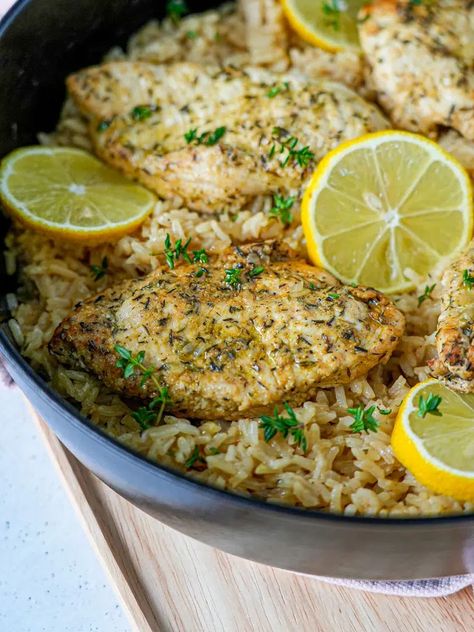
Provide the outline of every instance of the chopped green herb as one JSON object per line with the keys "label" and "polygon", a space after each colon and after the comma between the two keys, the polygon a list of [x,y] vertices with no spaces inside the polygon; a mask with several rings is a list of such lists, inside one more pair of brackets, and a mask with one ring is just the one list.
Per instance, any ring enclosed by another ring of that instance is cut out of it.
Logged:
{"label": "chopped green herb", "polygon": [[471,290],[474,284],[474,277],[470,275],[470,271],[466,269],[463,272],[463,278],[462,276],[463,284],[463,285],[467,287],[470,291]]}
{"label": "chopped green herb", "polygon": [[431,293],[432,293],[436,285],[436,284],[431,285],[433,286],[425,286],[425,289],[423,294],[419,296],[418,297],[418,307],[420,307],[425,300],[431,297]]}
{"label": "chopped green herb", "polygon": [[131,112],[132,118],[136,121],[140,121],[144,120],[148,118],[152,115],[152,109],[148,106],[140,105],[133,108]]}
{"label": "chopped green herb", "polygon": [[259,427],[264,430],[264,440],[268,443],[278,432],[286,439],[290,434],[294,439],[296,444],[300,446],[304,453],[307,449],[307,441],[304,432],[304,424],[298,420],[292,408],[286,403],[283,404],[289,417],[283,417],[278,413],[278,409],[275,405],[273,416],[261,416]]}
{"label": "chopped green herb", "polygon": [[423,0],[409,0],[409,6],[419,6],[423,4]]}
{"label": "chopped green herb", "polygon": [[313,283],[315,282],[310,282],[309,285],[309,289],[312,290],[316,290],[317,288],[315,284]]}
{"label": "chopped green herb", "polygon": [[339,5],[339,0],[326,0],[323,2],[322,9],[323,15],[326,16],[325,24],[331,27],[336,31],[340,31],[340,19],[341,9]]}
{"label": "chopped green herb", "polygon": [[203,144],[207,146],[213,146],[222,138],[228,129],[224,126],[217,128],[212,132],[206,131],[199,135],[198,134],[198,128],[193,128],[187,131],[184,135],[187,144],[194,142],[198,145]]}
{"label": "chopped green herb", "polygon": [[111,123],[111,121],[107,120],[103,120],[98,123],[97,128],[96,128],[98,132],[102,132],[108,129]]}
{"label": "chopped green herb", "polygon": [[199,278],[201,278],[204,274],[208,273],[208,269],[204,267],[200,267],[199,270],[196,271],[195,276]]}
{"label": "chopped green herb", "polygon": [[183,246],[182,239],[178,239],[172,248],[169,232],[166,236],[164,244],[165,248],[164,250],[166,261],[170,269],[174,269],[176,261],[181,257],[188,263],[192,263],[191,259],[187,251],[187,249],[191,241],[190,237]]}
{"label": "chopped green herb", "polygon": [[290,197],[286,197],[275,194],[273,197],[273,206],[270,210],[269,215],[278,219],[279,219],[284,226],[288,226],[292,223],[293,217],[290,211],[295,201],[295,198],[291,196]]}
{"label": "chopped green herb", "polygon": [[377,407],[377,409],[381,415],[385,415],[383,416],[389,415],[392,413],[392,409],[383,409],[379,407]]}
{"label": "chopped green herb", "polygon": [[189,10],[186,0],[168,0],[166,4],[166,11],[167,15],[172,21],[175,25],[178,24],[181,19]]}
{"label": "chopped green herb", "polygon": [[221,452],[218,448],[214,447],[210,447],[209,450],[210,454],[213,455],[221,454]]}
{"label": "chopped green herb", "polygon": [[115,365],[122,369],[124,378],[128,379],[134,374],[136,369],[141,372],[140,388],[143,387],[150,378],[156,390],[159,394],[152,399],[146,406],[143,406],[132,412],[132,417],[140,426],[144,430],[148,428],[152,425],[158,425],[160,422],[164,413],[166,405],[171,402],[167,387],[163,387],[156,376],[154,367],[147,367],[143,364],[145,356],[145,352],[141,351],[134,357],[131,351],[120,345],[115,345],[114,350],[120,356]]}
{"label": "chopped green herb", "polygon": [[335,300],[339,298],[340,298],[340,294],[334,292],[330,292],[329,294],[328,292],[328,297]]}
{"label": "chopped green herb", "polygon": [[372,416],[377,406],[373,405],[366,409],[361,404],[357,407],[347,409],[348,414],[352,416],[354,420],[350,427],[353,433],[360,433],[364,431],[367,433],[370,431],[377,432],[380,423]]}
{"label": "chopped green herb", "polygon": [[207,263],[208,261],[208,256],[205,249],[203,248],[199,250],[193,250],[193,262],[195,263],[199,262],[200,263]]}
{"label": "chopped green herb", "polygon": [[185,463],[185,467],[190,468],[198,461],[202,462],[202,463],[206,464],[206,460],[200,455],[200,452],[198,446],[195,446],[194,450],[189,458]]}
{"label": "chopped green herb", "polygon": [[422,418],[429,414],[437,416],[442,416],[442,414],[438,409],[443,397],[441,397],[432,393],[428,393],[426,400],[423,395],[420,396],[418,402],[418,410],[417,415]]}
{"label": "chopped green herb", "polygon": [[195,140],[197,139],[197,128],[192,128],[185,133],[184,136],[185,139],[187,144],[189,144]]}
{"label": "chopped green herb", "polygon": [[94,265],[94,264],[90,266],[91,273],[95,281],[97,281],[104,277],[107,273],[108,269],[108,257],[103,257],[100,265]]}
{"label": "chopped green herb", "polygon": [[195,39],[198,37],[198,33],[195,31],[187,31],[186,33],[186,37],[189,39]]}
{"label": "chopped green herb", "polygon": [[242,282],[241,278],[242,270],[243,269],[235,267],[230,269],[225,269],[225,283],[235,289],[240,289]]}
{"label": "chopped green herb", "polygon": [[306,146],[300,149],[296,149],[299,141],[296,137],[289,135],[287,131],[279,127],[275,127],[272,132],[275,142],[270,149],[269,156],[271,158],[276,154],[276,142],[280,146],[278,152],[280,156],[279,163],[282,167],[286,167],[289,162],[292,161],[303,168],[307,167],[309,163],[314,157],[314,153]]}
{"label": "chopped green herb", "polygon": [[253,268],[248,272],[248,277],[253,278],[257,277],[259,275],[263,272],[264,272],[264,267],[262,266],[257,266]]}
{"label": "chopped green herb", "polygon": [[289,89],[289,83],[287,82],[283,82],[282,84],[276,85],[271,88],[270,89],[267,93],[267,97],[269,98],[273,98],[283,91],[285,91]]}

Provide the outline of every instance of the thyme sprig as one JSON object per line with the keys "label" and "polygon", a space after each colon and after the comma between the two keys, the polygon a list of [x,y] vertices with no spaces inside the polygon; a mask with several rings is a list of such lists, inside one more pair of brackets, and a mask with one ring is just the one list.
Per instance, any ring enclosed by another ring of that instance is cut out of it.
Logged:
{"label": "thyme sprig", "polygon": [[339,5],[339,0],[325,0],[322,5],[322,12],[325,17],[325,24],[331,27],[335,31],[340,31],[340,25],[341,9]]}
{"label": "thyme sprig", "polygon": [[151,380],[158,393],[146,406],[142,406],[132,413],[132,417],[140,426],[144,430],[149,428],[153,425],[158,425],[162,418],[167,404],[171,403],[171,399],[169,395],[167,387],[162,386],[156,375],[156,369],[152,366],[144,366],[145,352],[140,350],[134,357],[131,351],[120,345],[115,345],[114,348],[119,357],[116,363],[117,367],[123,370],[123,378],[128,379],[134,375],[136,370],[141,373],[140,386],[142,389],[147,382]]}
{"label": "thyme sprig", "polygon": [[[350,426],[353,433],[360,433],[364,432],[369,433],[369,431],[373,432],[377,432],[379,427],[379,422],[374,418],[373,414],[377,407],[373,405],[366,409],[361,405],[347,409],[348,414],[354,418],[354,422]],[[390,412],[383,411],[379,409],[380,414],[390,414]]]}
{"label": "thyme sprig", "polygon": [[271,159],[277,154],[279,155],[279,163],[283,168],[287,166],[290,161],[303,168],[307,167],[309,163],[314,157],[314,153],[307,146],[297,149],[299,141],[296,137],[292,136],[284,129],[280,127],[274,127],[272,133],[272,137],[274,141],[268,154]]}
{"label": "thyme sprig", "polygon": [[269,98],[273,98],[282,92],[289,90],[289,82],[285,81],[284,83],[278,84],[274,86],[269,89],[266,95]]}
{"label": "thyme sprig", "polygon": [[422,418],[429,414],[436,416],[442,416],[439,406],[442,401],[442,397],[429,392],[426,399],[421,394],[418,400],[418,410],[417,415]]}
{"label": "thyme sprig", "polygon": [[170,269],[174,269],[176,263],[181,257],[188,263],[192,263],[191,257],[187,251],[189,245],[191,241],[190,237],[184,244],[182,239],[177,239],[173,247],[169,233],[167,233],[164,244],[165,248],[164,250],[166,261]]}
{"label": "thyme sprig", "polygon": [[203,144],[207,146],[212,146],[216,144],[223,137],[227,130],[226,126],[222,126],[217,128],[212,132],[206,131],[198,135],[198,128],[192,128],[185,133],[184,137],[187,144],[195,143],[197,145]]}
{"label": "thyme sprig", "polygon": [[94,280],[94,281],[98,281],[106,275],[108,271],[108,259],[105,255],[102,260],[100,264],[94,264],[90,265],[91,274]]}
{"label": "thyme sprig", "polygon": [[431,298],[431,295],[436,285],[436,283],[431,286],[425,286],[425,289],[422,295],[418,296],[418,307],[420,307],[423,303],[423,302],[429,298]]}
{"label": "thyme sprig", "polygon": [[177,25],[185,14],[189,12],[189,8],[186,0],[168,0],[166,4],[166,12],[167,16],[171,19],[174,24]]}
{"label": "thyme sprig", "polygon": [[289,226],[292,222],[293,218],[292,214],[290,210],[294,204],[295,200],[294,196],[285,197],[278,194],[274,194],[273,199],[273,207],[270,209],[269,214],[272,217],[279,220],[284,226]]}
{"label": "thyme sprig", "polygon": [[463,285],[466,287],[470,290],[471,290],[474,284],[474,276],[471,276],[471,275],[469,270],[465,269],[462,276]]}
{"label": "thyme sprig", "polygon": [[225,269],[225,280],[224,278],[225,283],[234,289],[240,289],[242,282],[241,276],[243,269],[238,267],[234,267],[229,269]]}
{"label": "thyme sprig", "polygon": [[284,403],[284,407],[289,417],[284,417],[278,413],[278,407],[275,406],[273,416],[264,415],[260,417],[259,427],[264,430],[264,440],[268,443],[278,432],[285,438],[292,436],[298,446],[306,453],[307,447],[307,440],[304,431],[304,424],[298,420],[293,410],[288,403]]}

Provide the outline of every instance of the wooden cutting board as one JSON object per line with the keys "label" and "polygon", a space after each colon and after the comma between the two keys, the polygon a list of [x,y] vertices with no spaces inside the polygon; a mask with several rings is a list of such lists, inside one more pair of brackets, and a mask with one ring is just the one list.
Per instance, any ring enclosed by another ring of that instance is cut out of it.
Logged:
{"label": "wooden cutting board", "polygon": [[134,628],[140,632],[425,632],[472,632],[474,628],[474,595],[470,588],[449,597],[433,599],[398,598],[372,594],[331,585],[311,578],[257,564],[223,553],[164,526],[122,498],[95,477],[66,450],[44,423],[35,415],[37,422],[66,488],[96,551],[118,592]]}

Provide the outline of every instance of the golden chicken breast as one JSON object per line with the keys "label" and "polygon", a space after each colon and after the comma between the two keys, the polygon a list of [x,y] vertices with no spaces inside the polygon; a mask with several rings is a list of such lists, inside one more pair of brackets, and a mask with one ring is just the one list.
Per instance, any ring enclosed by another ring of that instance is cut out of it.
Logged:
{"label": "golden chicken breast", "polygon": [[362,10],[359,29],[361,45],[370,69],[369,83],[376,92],[380,103],[386,110],[395,124],[406,129],[434,136],[439,126],[451,127],[470,140],[474,140],[474,4],[469,0],[438,0],[416,3],[409,0],[377,0]]}
{"label": "golden chicken breast", "polygon": [[442,307],[438,322],[438,327],[436,338],[438,357],[431,363],[432,373],[454,389],[463,392],[474,392],[474,241],[467,251],[446,270],[443,277],[444,293],[442,299]]}
{"label": "golden chicken breast", "polygon": [[200,211],[240,210],[243,205],[257,195],[298,190],[307,179],[317,161],[342,141],[368,132],[386,128],[388,124],[378,109],[341,84],[323,81],[311,81],[288,75],[275,74],[268,71],[207,70],[195,64],[183,63],[160,66],[137,62],[115,62],[83,70],[67,80],[69,91],[82,112],[90,119],[90,133],[97,154],[105,161],[164,197],[179,195],[188,207]]}
{"label": "golden chicken breast", "polygon": [[80,304],[57,328],[49,346],[50,351],[61,363],[90,371],[109,387],[125,396],[146,399],[157,396],[157,385],[151,380],[142,380],[143,370],[126,377],[118,366],[117,344],[135,357],[142,352],[142,366],[153,369],[162,387],[168,387],[171,401],[168,407],[174,414],[199,419],[232,419],[263,414],[284,401],[296,406],[315,396],[318,388],[347,383],[389,358],[404,330],[404,316],[386,297],[375,290],[341,285],[328,273],[310,265],[275,241],[229,248],[226,253],[211,257],[207,263],[177,265],[175,269],[161,269],[145,277],[112,287]]}

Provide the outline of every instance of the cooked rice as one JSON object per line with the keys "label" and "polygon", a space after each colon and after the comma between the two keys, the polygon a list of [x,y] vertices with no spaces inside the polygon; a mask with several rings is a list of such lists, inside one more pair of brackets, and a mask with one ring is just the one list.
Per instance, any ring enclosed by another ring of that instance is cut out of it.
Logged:
{"label": "cooked rice", "polygon": [[[368,375],[345,386],[320,390],[315,399],[294,410],[299,420],[304,423],[308,446],[306,454],[289,439],[276,438],[269,443],[264,442],[258,419],[197,423],[167,415],[160,426],[140,432],[127,404],[88,373],[58,366],[45,348],[55,328],[78,301],[124,278],[142,275],[161,265],[164,239],[168,232],[174,239],[192,237],[192,248],[204,247],[216,254],[233,243],[272,238],[282,239],[304,253],[303,233],[298,218],[288,230],[268,215],[271,199],[262,197],[233,217],[225,213],[217,217],[190,212],[178,198],[157,203],[153,213],[137,232],[116,242],[94,247],[71,245],[16,227],[7,238],[7,270],[13,275],[18,260],[21,264],[21,286],[18,292],[18,306],[10,299],[15,314],[9,325],[14,337],[35,369],[47,378],[58,391],[101,428],[141,454],[215,486],[243,494],[253,494],[273,502],[344,513],[348,515],[413,516],[474,511],[474,505],[431,493],[416,481],[395,459],[390,446],[390,437],[399,404],[411,385],[428,376],[426,361],[434,355],[433,337],[439,310],[438,290],[418,308],[416,292],[395,299],[407,318],[407,330],[392,358],[385,366],[377,366]],[[331,54],[309,47],[285,31],[275,0],[251,0],[246,2],[248,29],[233,5],[186,18],[176,27],[169,21],[149,23],[131,38],[126,52],[114,48],[106,58],[140,59],[161,64],[186,59],[202,63],[241,66],[260,63],[277,70],[291,67],[314,76],[322,75],[342,80],[364,93],[362,65],[358,57],[350,53]],[[42,143],[90,148],[86,125],[71,102],[67,100],[55,133],[39,135]],[[359,404],[393,410],[389,416],[379,416],[380,428],[377,433],[353,434],[349,427],[353,420],[346,409]],[[100,262],[105,255],[109,261],[108,275],[96,283],[91,276],[90,264]],[[207,463],[197,462],[190,469],[184,465],[198,445]],[[258,40],[259,27],[273,53],[264,50]],[[257,7],[267,7],[265,16],[257,11]]]}

